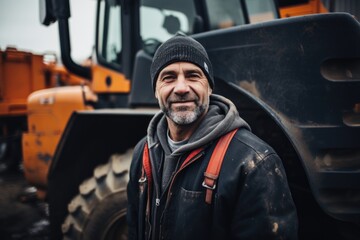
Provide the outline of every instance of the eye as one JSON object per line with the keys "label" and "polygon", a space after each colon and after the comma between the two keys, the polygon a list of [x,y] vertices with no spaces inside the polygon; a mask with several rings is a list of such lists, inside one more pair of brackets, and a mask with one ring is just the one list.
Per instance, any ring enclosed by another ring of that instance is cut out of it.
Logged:
{"label": "eye", "polygon": [[162,78],[162,81],[166,81],[165,82],[171,81],[175,79],[175,76],[170,74],[166,75],[165,74]]}
{"label": "eye", "polygon": [[187,78],[192,79],[197,79],[201,78],[201,75],[198,73],[189,73],[187,76]]}

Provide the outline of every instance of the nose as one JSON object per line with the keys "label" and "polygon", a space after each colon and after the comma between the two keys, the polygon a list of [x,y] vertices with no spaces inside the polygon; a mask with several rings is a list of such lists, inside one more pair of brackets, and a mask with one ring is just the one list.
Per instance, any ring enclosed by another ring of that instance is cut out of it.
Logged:
{"label": "nose", "polygon": [[189,92],[189,86],[186,80],[186,79],[183,74],[179,74],[176,81],[174,89],[174,92],[178,94],[184,94],[188,92]]}

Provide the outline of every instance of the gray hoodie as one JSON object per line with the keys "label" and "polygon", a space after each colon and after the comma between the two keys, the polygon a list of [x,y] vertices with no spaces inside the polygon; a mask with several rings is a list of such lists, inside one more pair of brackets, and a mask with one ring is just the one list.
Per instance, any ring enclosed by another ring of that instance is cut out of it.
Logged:
{"label": "gray hoodie", "polygon": [[[171,176],[178,166],[182,155],[205,145],[220,137],[233,129],[244,127],[250,130],[249,125],[240,117],[234,104],[228,99],[219,95],[212,94],[210,97],[210,103],[208,112],[196,131],[195,131],[186,144],[180,147],[173,152],[169,148],[167,140],[167,132],[168,130],[166,118],[163,112],[160,112],[154,116],[149,125],[147,138],[152,166],[154,166],[153,172],[162,173],[162,183],[161,192],[165,189]],[[162,149],[162,157],[151,155],[151,149],[161,147]]]}

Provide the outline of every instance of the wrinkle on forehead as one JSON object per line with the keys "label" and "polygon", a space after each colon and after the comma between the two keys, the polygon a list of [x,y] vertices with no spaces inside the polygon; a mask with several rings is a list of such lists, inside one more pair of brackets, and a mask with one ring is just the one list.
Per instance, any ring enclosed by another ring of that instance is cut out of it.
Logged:
{"label": "wrinkle on forehead", "polygon": [[196,65],[192,63],[186,62],[176,62],[167,66],[163,69],[162,70],[159,75],[160,76],[165,73],[168,72],[175,72],[175,73],[192,71],[196,70],[196,72],[198,72],[205,76],[201,68]]}

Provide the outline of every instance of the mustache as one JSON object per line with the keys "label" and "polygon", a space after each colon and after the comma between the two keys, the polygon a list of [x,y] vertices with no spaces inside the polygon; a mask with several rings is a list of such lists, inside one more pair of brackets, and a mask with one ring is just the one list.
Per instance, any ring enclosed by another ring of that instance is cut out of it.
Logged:
{"label": "mustache", "polygon": [[184,95],[181,96],[177,95],[171,95],[167,100],[168,103],[181,102],[187,102],[191,101],[198,102],[199,100],[199,98],[195,95],[196,96]]}

